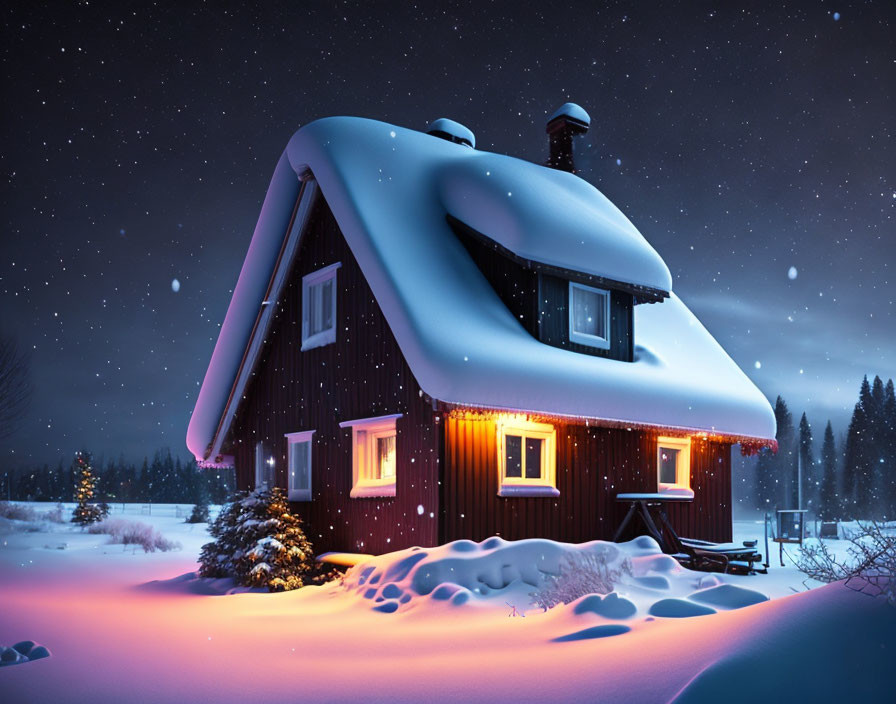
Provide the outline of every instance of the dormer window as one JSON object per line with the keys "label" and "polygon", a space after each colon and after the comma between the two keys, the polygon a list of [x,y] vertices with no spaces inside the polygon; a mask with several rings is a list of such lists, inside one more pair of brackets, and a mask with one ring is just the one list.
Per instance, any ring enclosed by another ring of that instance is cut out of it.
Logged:
{"label": "dormer window", "polygon": [[592,287],[577,283],[569,282],[569,338],[571,342],[606,350],[610,349],[610,295],[609,291]]}
{"label": "dormer window", "polygon": [[302,277],[302,351],[336,342],[336,315],[337,271],[341,264],[339,262]]}

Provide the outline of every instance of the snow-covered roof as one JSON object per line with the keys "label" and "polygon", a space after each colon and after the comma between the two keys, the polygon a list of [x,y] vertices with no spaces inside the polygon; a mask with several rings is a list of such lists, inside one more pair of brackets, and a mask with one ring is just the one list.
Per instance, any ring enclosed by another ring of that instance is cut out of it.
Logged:
{"label": "snow-covered roof", "polygon": [[630,363],[581,354],[543,344],[526,332],[490,286],[445,219],[450,214],[523,258],[667,292],[671,291],[671,275],[659,256],[621,212],[594,187],[574,175],[502,155],[484,152],[416,131],[362,118],[332,117],[309,123],[291,138],[275,173],[188,428],[187,445],[198,458],[218,452],[229,423],[222,423],[238,376],[275,274],[299,190],[299,177],[312,172],[373,292],[421,389],[433,398],[452,404],[592,419],[617,423],[685,429],[762,440],[775,438],[775,421],[766,399],[674,293],[662,302],[635,306],[635,361]]}

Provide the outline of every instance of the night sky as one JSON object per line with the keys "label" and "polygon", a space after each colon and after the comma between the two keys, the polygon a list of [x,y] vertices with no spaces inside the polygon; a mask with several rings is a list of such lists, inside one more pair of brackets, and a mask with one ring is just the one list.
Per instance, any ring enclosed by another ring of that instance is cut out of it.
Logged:
{"label": "night sky", "polygon": [[33,401],[18,430],[0,449],[6,467],[68,458],[78,448],[136,460],[164,445],[186,458],[185,429],[276,162],[294,130],[316,118],[340,114],[370,117],[421,130],[438,116],[456,119],[475,131],[479,148],[543,162],[547,154],[546,117],[568,99],[590,111],[593,129],[576,144],[581,173],[620,207],[670,265],[676,291],[769,398],[782,394],[795,412],[806,410],[818,431],[828,417],[842,433],[864,373],[896,376],[894,107],[896,6],[892,2],[742,3],[556,3],[434,4],[294,2],[269,5],[265,12],[183,2],[142,7],[129,3],[7,3],[2,8],[2,232],[0,236],[0,329],[32,351]]}

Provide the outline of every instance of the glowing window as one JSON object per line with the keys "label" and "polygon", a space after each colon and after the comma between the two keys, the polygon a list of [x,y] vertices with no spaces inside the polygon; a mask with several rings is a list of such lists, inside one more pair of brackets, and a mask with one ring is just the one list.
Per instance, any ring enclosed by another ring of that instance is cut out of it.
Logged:
{"label": "glowing window", "polygon": [[396,421],[402,414],[391,415],[343,422],[339,427],[352,429],[352,451],[353,484],[350,494],[351,498],[378,497],[392,497],[396,495],[397,459],[397,436]]}
{"label": "glowing window", "polygon": [[690,438],[679,438],[659,437],[658,441],[657,464],[658,486],[659,491],[674,489],[690,489]]}
{"label": "glowing window", "polygon": [[497,421],[498,464],[499,474],[499,496],[556,496],[560,494],[556,488],[556,430],[551,424],[531,422],[523,418],[511,417]]}
{"label": "glowing window", "polygon": [[569,341],[601,349],[610,349],[610,295],[608,291],[570,282],[569,287]]}
{"label": "glowing window", "polygon": [[337,271],[342,263],[337,263],[302,277],[302,351],[336,342],[336,323]]}
{"label": "glowing window", "polygon": [[311,481],[311,463],[312,451],[311,446],[312,436],[315,431],[306,431],[286,434],[288,445],[288,500],[293,501],[308,501],[312,500]]}

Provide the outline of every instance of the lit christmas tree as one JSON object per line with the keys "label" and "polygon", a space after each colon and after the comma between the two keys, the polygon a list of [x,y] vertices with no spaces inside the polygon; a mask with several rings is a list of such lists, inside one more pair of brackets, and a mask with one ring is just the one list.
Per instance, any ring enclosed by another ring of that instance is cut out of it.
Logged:
{"label": "lit christmas tree", "polygon": [[97,505],[91,502],[95,495],[97,479],[93,472],[90,454],[86,452],[77,452],[73,468],[76,481],[75,490],[75,498],[77,505],[73,511],[72,522],[85,526],[96,522],[102,519],[103,513]]}

